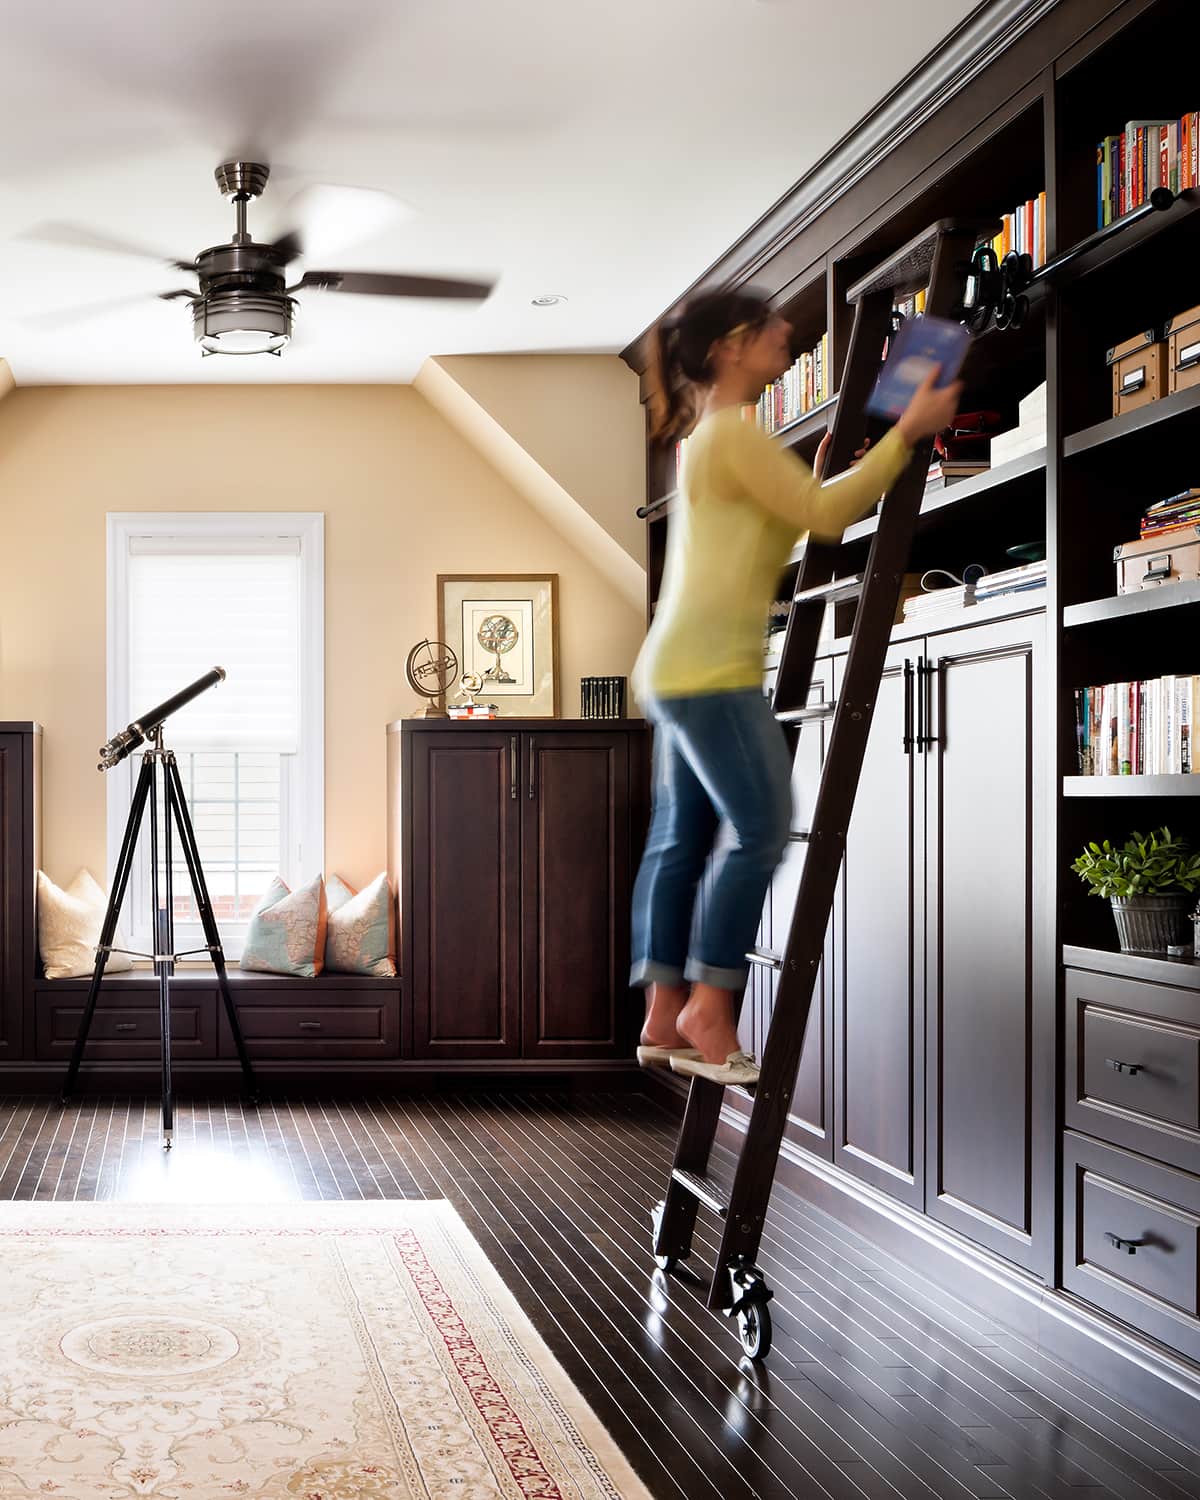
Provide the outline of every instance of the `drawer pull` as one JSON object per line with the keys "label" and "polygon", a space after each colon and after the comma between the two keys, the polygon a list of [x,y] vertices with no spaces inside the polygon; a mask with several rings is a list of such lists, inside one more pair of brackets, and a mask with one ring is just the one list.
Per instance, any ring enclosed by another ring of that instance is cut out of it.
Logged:
{"label": "drawer pull", "polygon": [[114,1028],[116,1032],[136,1032],[138,1023],[128,1022],[126,1023],[117,1023]]}
{"label": "drawer pull", "polygon": [[1114,1071],[1132,1076],[1138,1074],[1144,1065],[1126,1062],[1112,1058],[1105,1058],[1106,1065]]}
{"label": "drawer pull", "polygon": [[1125,1239],[1111,1232],[1105,1232],[1104,1238],[1114,1249],[1131,1255],[1135,1254],[1138,1248],[1146,1245],[1148,1241],[1144,1239],[1134,1240]]}
{"label": "drawer pull", "polygon": [[322,1029],[322,1022],[308,1020],[310,1021],[302,1021],[298,1022],[300,1030],[319,1031]]}

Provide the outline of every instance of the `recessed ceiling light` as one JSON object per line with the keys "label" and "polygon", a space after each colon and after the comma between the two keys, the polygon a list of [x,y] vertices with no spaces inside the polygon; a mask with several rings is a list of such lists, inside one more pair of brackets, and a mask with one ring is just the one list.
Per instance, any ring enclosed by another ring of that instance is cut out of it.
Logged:
{"label": "recessed ceiling light", "polygon": [[545,294],[532,299],[532,305],[536,307],[548,307],[560,304],[568,300],[565,296],[558,294]]}

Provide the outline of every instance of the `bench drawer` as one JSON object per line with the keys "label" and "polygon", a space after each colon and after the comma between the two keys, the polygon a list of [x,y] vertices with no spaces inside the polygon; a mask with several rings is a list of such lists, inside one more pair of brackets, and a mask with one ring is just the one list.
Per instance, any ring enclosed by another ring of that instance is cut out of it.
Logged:
{"label": "bench drawer", "polygon": [[1200,1179],[1069,1132],[1064,1134],[1063,1283],[1066,1289],[1191,1359],[1200,1359]]}
{"label": "bench drawer", "polygon": [[[98,1000],[84,1054],[84,1062],[156,1060],[160,1057],[160,1023],[157,989],[121,992],[105,987]],[[211,1059],[217,1057],[216,992],[174,989],[171,993],[171,1052],[174,1060]],[[61,997],[39,994],[36,1028],[36,1055],[39,1060],[69,1060],[85,1007],[86,991],[77,991]]]}
{"label": "bench drawer", "polygon": [[1080,971],[1066,972],[1065,1104],[1067,1126],[1200,1175],[1200,996],[1197,992]]}
{"label": "bench drawer", "polygon": [[[241,1027],[252,1057],[288,1059],[393,1057],[398,1054],[399,1012],[398,994],[384,991],[347,993],[324,991],[315,1005],[313,995],[304,995],[304,1003],[290,1003],[289,995],[273,995],[237,1005]],[[221,1056],[236,1057],[236,1048],[224,1015],[221,1019]]]}

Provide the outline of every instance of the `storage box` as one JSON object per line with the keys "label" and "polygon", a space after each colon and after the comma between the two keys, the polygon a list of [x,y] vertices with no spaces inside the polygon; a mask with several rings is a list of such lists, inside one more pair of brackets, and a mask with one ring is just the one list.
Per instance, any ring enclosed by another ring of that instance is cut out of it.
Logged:
{"label": "storage box", "polygon": [[1039,426],[1044,430],[1046,426],[1047,408],[1047,383],[1043,382],[1020,401],[1018,407],[1018,428]]}
{"label": "storage box", "polygon": [[1150,329],[1107,350],[1106,361],[1112,372],[1112,416],[1120,416],[1144,406],[1166,393],[1166,345],[1155,329]]}
{"label": "storage box", "polygon": [[1200,525],[1183,528],[1167,536],[1141,539],[1117,546],[1114,551],[1118,595],[1169,584],[1200,579]]}
{"label": "storage box", "polygon": [[1028,426],[1022,425],[993,437],[990,452],[991,466],[995,468],[1016,458],[1045,447],[1047,443],[1045,422],[1031,422]]}
{"label": "storage box", "polygon": [[1163,333],[1167,342],[1168,388],[1170,393],[1200,384],[1200,305],[1176,315],[1167,322]]}

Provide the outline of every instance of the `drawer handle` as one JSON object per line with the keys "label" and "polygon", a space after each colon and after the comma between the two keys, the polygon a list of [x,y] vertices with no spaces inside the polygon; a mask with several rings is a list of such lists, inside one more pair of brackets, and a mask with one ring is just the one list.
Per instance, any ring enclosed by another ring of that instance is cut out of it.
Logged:
{"label": "drawer handle", "polygon": [[1125,1062],[1114,1058],[1105,1058],[1106,1065],[1114,1071],[1132,1076],[1138,1074],[1144,1065]]}
{"label": "drawer handle", "polygon": [[319,1031],[322,1029],[322,1022],[311,1021],[301,1021],[298,1023],[301,1030]]}
{"label": "drawer handle", "polygon": [[1114,1249],[1131,1255],[1135,1254],[1138,1248],[1146,1245],[1148,1241],[1144,1239],[1135,1240],[1125,1239],[1111,1232],[1105,1232],[1104,1238]]}
{"label": "drawer handle", "polygon": [[114,1029],[118,1032],[133,1032],[137,1030],[137,1023],[128,1022],[126,1023],[117,1023]]}

